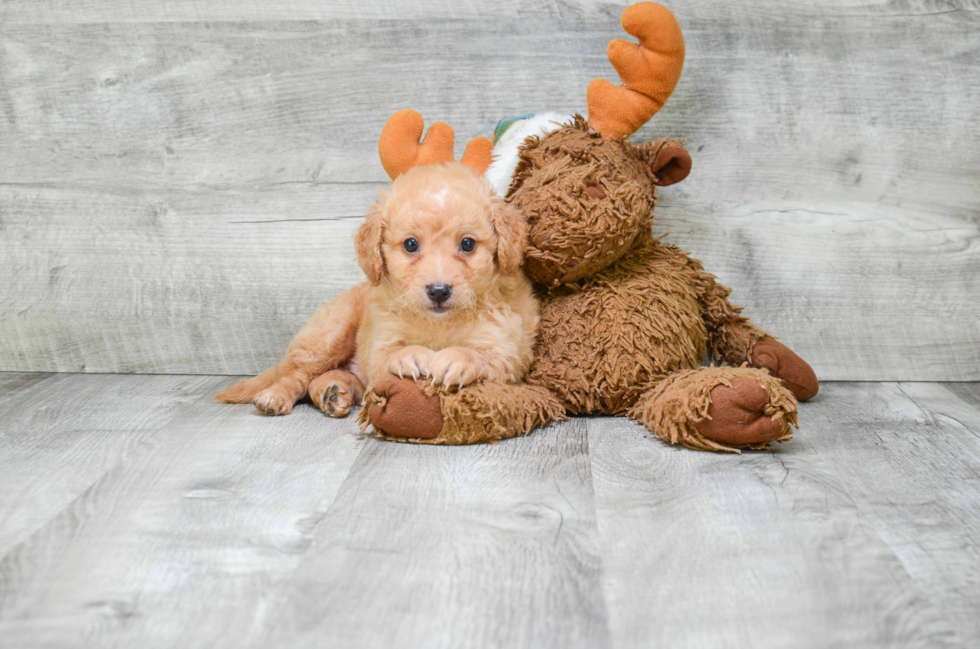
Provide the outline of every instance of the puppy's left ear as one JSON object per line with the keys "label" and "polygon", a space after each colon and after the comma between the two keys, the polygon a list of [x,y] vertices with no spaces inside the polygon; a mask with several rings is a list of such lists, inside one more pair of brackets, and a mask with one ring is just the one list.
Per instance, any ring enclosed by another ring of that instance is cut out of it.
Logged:
{"label": "puppy's left ear", "polygon": [[385,204],[385,197],[381,196],[372,206],[368,212],[363,223],[358,229],[354,238],[354,244],[359,264],[371,284],[376,286],[380,284],[384,274],[384,261],[382,252],[383,230],[383,215]]}
{"label": "puppy's left ear", "polygon": [[510,275],[517,272],[522,263],[527,240],[528,230],[526,219],[519,209],[508,203],[494,194],[490,200],[494,230],[498,238],[497,249],[497,261],[502,275]]}

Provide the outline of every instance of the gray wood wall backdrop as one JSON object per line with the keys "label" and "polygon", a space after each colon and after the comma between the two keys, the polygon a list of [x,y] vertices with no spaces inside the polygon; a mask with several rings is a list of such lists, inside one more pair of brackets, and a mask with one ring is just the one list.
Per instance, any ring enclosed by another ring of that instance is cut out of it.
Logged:
{"label": "gray wood wall backdrop", "polygon": [[[0,0],[0,370],[249,374],[273,363],[315,307],[361,279],[349,239],[385,176],[376,155],[377,134],[392,111],[408,106],[454,125],[461,139],[488,133],[499,118],[543,110],[584,111],[584,87],[596,75],[616,78],[603,53],[608,39],[621,35],[617,17],[628,2],[416,0],[270,1]],[[756,321],[808,357],[822,379],[980,380],[980,1],[791,0],[678,0],[668,3],[685,30],[689,53],[683,77],[669,105],[634,137],[683,136],[695,157],[694,172],[686,182],[664,191],[656,228],[706,262]]]}

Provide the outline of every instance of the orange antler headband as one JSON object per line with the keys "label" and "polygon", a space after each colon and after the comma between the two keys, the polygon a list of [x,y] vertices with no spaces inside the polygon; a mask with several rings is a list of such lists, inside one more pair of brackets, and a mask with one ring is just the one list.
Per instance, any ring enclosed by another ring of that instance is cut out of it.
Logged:
{"label": "orange antler headband", "polygon": [[[456,161],[453,152],[454,143],[454,132],[451,126],[443,122],[437,122],[431,125],[424,139],[420,141],[424,126],[424,120],[417,111],[406,109],[394,113],[384,126],[379,142],[379,153],[384,169],[393,180],[413,167]],[[460,162],[483,174],[490,163],[493,144],[486,138],[481,136],[472,139],[468,144]]]}
{"label": "orange antler headband", "polygon": [[681,75],[685,54],[684,39],[679,25],[669,10],[657,3],[643,2],[631,6],[622,13],[621,24],[626,32],[639,39],[639,44],[621,39],[613,39],[608,45],[607,56],[619,74],[623,85],[617,86],[604,79],[594,79],[587,88],[587,101],[590,125],[603,136],[613,139],[623,139],[637,130],[662,108],[673,91]]}

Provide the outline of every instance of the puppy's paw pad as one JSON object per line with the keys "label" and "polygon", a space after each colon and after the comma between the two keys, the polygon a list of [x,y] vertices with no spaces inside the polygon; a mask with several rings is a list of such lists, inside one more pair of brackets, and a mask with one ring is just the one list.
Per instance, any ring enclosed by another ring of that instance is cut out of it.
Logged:
{"label": "puppy's paw pad", "polygon": [[290,414],[292,407],[291,401],[284,395],[274,388],[269,388],[257,394],[252,403],[253,403],[259,412],[270,416],[285,415]]}
{"label": "puppy's paw pad", "polygon": [[353,399],[349,390],[337,384],[331,384],[324,392],[321,400],[323,405],[321,409],[329,416],[338,418],[346,416],[349,412],[353,404]]}

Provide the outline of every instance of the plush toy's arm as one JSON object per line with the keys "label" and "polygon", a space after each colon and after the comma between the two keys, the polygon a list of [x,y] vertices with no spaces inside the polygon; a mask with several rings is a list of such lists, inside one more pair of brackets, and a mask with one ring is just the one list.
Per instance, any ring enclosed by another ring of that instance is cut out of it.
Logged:
{"label": "plush toy's arm", "polygon": [[716,282],[715,278],[707,273],[703,273],[704,289],[702,295],[703,317],[709,337],[708,348],[712,360],[725,362],[733,366],[739,366],[746,362],[751,362],[751,354],[756,342],[771,337],[768,333],[758,328],[746,317],[741,315],[742,308],[734,305],[727,299],[732,290]]}
{"label": "plush toy's arm", "polygon": [[728,300],[731,290],[717,282],[713,275],[701,273],[704,288],[702,293],[703,317],[708,334],[708,350],[713,360],[724,361],[733,366],[739,366],[746,363],[754,367],[767,369],[772,375],[780,379],[799,401],[805,401],[816,395],[819,388],[817,377],[810,366],[794,352],[767,333],[752,324],[748,318],[741,315],[742,308],[734,305]]}
{"label": "plush toy's arm", "polygon": [[367,393],[359,418],[364,433],[372,426],[378,434],[388,439],[434,444],[467,444],[496,441],[525,434],[552,421],[564,418],[564,408],[556,396],[542,387],[494,382],[475,383],[457,390],[431,386],[429,382],[388,376],[378,381]]}

